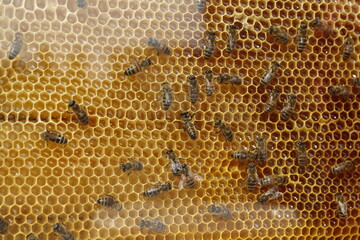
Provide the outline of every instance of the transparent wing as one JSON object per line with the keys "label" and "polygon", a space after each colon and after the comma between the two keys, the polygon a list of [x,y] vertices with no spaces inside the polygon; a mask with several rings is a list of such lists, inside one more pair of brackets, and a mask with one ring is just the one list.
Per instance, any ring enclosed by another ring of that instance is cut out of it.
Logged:
{"label": "transparent wing", "polygon": [[179,190],[183,188],[184,186],[184,182],[186,181],[186,177],[183,173],[181,176],[181,178],[179,182],[178,188]]}
{"label": "transparent wing", "polygon": [[200,175],[196,174],[191,171],[189,171],[189,175],[192,177],[197,181],[202,181],[203,179]]}
{"label": "transparent wing", "polygon": [[347,212],[347,205],[341,202],[337,203],[339,204],[340,211],[344,214],[348,213]]}

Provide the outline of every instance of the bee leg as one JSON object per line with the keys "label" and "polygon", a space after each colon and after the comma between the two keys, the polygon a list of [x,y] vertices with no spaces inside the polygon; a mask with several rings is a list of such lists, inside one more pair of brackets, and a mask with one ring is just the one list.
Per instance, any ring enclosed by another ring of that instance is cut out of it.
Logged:
{"label": "bee leg", "polygon": [[131,170],[127,175],[129,176],[132,172]]}

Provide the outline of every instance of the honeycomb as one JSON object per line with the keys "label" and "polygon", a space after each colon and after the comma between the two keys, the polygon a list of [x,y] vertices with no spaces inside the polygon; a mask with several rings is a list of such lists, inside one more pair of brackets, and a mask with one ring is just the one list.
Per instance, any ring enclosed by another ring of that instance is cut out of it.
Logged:
{"label": "honeycomb", "polygon": [[[360,63],[359,59],[360,45],[356,41],[354,54],[346,61],[342,60],[341,47],[345,37],[350,33],[354,38],[360,34],[360,1],[282,0],[257,0],[209,1],[203,13],[198,12],[192,0],[88,0],[85,8],[77,8],[76,1],[56,0],[2,0],[0,4],[0,107],[0,165],[0,216],[10,222],[9,230],[1,239],[23,239],[31,232],[43,239],[56,239],[51,225],[60,221],[79,239],[231,239],[313,239],[359,239],[360,174],[357,170],[338,176],[329,175],[330,167],[349,158],[359,164],[360,143],[359,138],[359,90],[351,85],[354,77],[359,77]],[[289,184],[280,187],[282,197],[262,206],[255,198],[267,189],[257,187],[252,194],[241,184],[246,175],[246,165],[231,159],[231,152],[255,148],[254,139],[261,136],[267,139],[269,160],[258,168],[259,177],[272,174],[289,176]],[[270,38],[266,32],[271,25],[281,26],[294,38],[301,22],[309,22],[316,17],[327,22],[336,30],[333,35],[326,38],[310,29],[308,43],[304,52],[299,54],[293,41],[286,46]],[[176,189],[179,179],[171,174],[164,156],[167,149],[173,149],[203,179],[195,189]],[[290,92],[297,95],[296,111],[287,122],[281,121],[279,117],[280,105],[275,112],[264,114],[263,110],[269,91],[275,87],[280,90],[282,102]],[[212,69],[214,74],[231,73],[243,77],[243,85],[217,85],[215,95],[207,97],[203,90],[203,81],[200,76],[206,69]],[[179,113],[186,110],[195,113],[194,122],[200,134],[196,140],[190,139],[181,127]],[[72,99],[87,107],[91,123],[84,127],[79,124],[75,115],[68,113],[67,104]],[[187,89],[183,83],[191,73],[197,76],[201,87],[200,100],[193,105],[188,102]],[[217,35],[217,49],[213,57],[204,61],[202,45],[207,30],[214,30]],[[153,184],[168,181],[176,187],[153,199],[145,199],[141,193]],[[281,64],[280,74],[267,86],[261,88],[259,75],[275,60]],[[146,70],[133,76],[125,76],[124,71],[133,62],[133,58],[143,59],[147,56],[155,63]],[[138,223],[145,218],[161,220],[168,226],[167,233],[157,233],[140,230]],[[226,52],[226,26],[233,23],[240,28],[236,50],[230,54]],[[234,133],[234,141],[226,142],[213,128],[215,116],[229,123]],[[165,80],[171,83],[175,99],[168,112],[161,109],[161,85]],[[233,220],[218,219],[207,212],[207,207],[214,203],[223,204],[233,212]],[[172,52],[171,56],[159,55],[146,44],[149,37],[165,39]],[[8,58],[8,45],[13,41],[16,31],[24,34],[24,45],[19,55],[11,62]],[[295,142],[302,140],[306,143],[310,164],[304,168],[297,167]],[[129,158],[136,158],[144,164],[144,170],[128,175],[120,171],[119,164]],[[330,85],[350,85],[351,93],[347,102],[329,95],[327,89]],[[124,205],[122,211],[107,210],[95,202],[110,193]],[[70,141],[64,146],[41,140],[39,135],[47,129],[58,132]],[[340,219],[337,215],[334,195],[341,191],[348,202],[348,218]]]}

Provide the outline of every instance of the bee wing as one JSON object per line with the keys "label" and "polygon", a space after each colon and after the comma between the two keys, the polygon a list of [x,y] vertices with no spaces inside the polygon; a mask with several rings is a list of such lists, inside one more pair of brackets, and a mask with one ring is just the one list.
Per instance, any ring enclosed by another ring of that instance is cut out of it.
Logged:
{"label": "bee wing", "polygon": [[178,188],[179,190],[183,188],[184,186],[184,182],[186,181],[186,177],[183,173],[181,176],[181,178],[179,182]]}
{"label": "bee wing", "polygon": [[240,182],[239,186],[240,184],[241,187],[245,185],[249,177],[247,176]]}
{"label": "bee wing", "polygon": [[202,181],[203,179],[201,176],[190,171],[190,175],[197,181]]}
{"label": "bee wing", "polygon": [[347,205],[345,203],[339,202],[338,202],[340,210],[343,214],[346,214],[347,210]]}
{"label": "bee wing", "polygon": [[281,196],[283,194],[280,192],[276,192],[273,194],[274,195],[270,197],[269,200],[270,201],[277,198]]}
{"label": "bee wing", "polygon": [[261,182],[259,177],[257,173],[255,173],[255,177],[256,179],[257,185],[261,185]]}
{"label": "bee wing", "polygon": [[85,112],[86,112],[86,107],[84,105],[80,105],[80,109]]}

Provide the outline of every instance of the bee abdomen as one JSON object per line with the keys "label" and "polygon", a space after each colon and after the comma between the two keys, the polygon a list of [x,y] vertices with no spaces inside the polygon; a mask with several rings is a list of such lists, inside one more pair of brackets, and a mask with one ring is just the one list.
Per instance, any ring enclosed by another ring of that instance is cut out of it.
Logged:
{"label": "bee abdomen", "polygon": [[143,193],[145,197],[149,197],[149,198],[157,196],[161,193],[161,190],[159,189],[151,188],[146,190],[145,189],[144,193]]}
{"label": "bee abdomen", "polygon": [[52,141],[59,144],[66,144],[68,141],[65,137],[59,134],[57,134],[55,139],[50,140]]}
{"label": "bee abdomen", "polygon": [[287,109],[283,110],[282,110],[280,115],[280,119],[284,121],[285,120],[286,120],[290,117],[291,113],[291,110]]}
{"label": "bee abdomen", "polygon": [[124,74],[128,76],[131,75],[133,75],[139,72],[141,71],[139,70],[141,70],[139,65],[137,64],[135,65],[134,65],[126,69]]}
{"label": "bee abdomen", "polygon": [[204,58],[207,59],[208,59],[213,55],[214,51],[214,47],[212,46],[210,47],[206,47],[204,53]]}
{"label": "bee abdomen", "polygon": [[349,52],[344,52],[343,57],[343,59],[348,59],[350,57],[351,53]]}
{"label": "bee abdomen", "polygon": [[4,234],[8,232],[9,221],[8,223],[4,218],[0,217],[0,234]]}
{"label": "bee abdomen", "polygon": [[298,42],[298,50],[299,52],[303,52],[306,46],[307,41],[305,40],[307,39],[303,38]]}
{"label": "bee abdomen", "polygon": [[89,119],[86,113],[84,112],[82,112],[78,114],[78,119],[80,122],[81,123],[84,125],[87,125],[89,123]]}
{"label": "bee abdomen", "polygon": [[306,155],[302,154],[301,153],[298,157],[298,162],[299,166],[302,166],[303,167],[307,165],[308,164]]}

